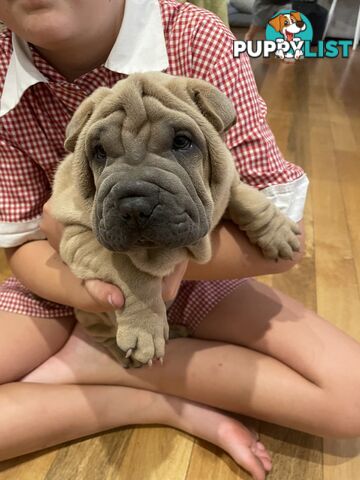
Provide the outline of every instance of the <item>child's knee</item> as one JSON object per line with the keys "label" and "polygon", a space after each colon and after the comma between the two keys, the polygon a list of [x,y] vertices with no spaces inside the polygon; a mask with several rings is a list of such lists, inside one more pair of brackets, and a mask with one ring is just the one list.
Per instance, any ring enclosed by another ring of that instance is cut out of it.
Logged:
{"label": "child's knee", "polygon": [[0,311],[0,384],[10,383],[18,380],[42,363],[55,353],[64,345],[71,333],[75,320],[73,317],[66,317],[58,319],[32,317],[5,311]]}

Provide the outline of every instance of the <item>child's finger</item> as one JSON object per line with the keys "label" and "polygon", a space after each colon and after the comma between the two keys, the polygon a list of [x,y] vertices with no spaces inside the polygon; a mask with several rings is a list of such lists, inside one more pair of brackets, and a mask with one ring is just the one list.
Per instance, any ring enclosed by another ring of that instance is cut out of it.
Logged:
{"label": "child's finger", "polygon": [[104,309],[103,311],[110,311],[122,308],[124,304],[124,298],[123,294],[119,288],[114,285],[102,281],[97,279],[93,279],[84,281],[84,286],[90,295],[98,304],[102,305]]}

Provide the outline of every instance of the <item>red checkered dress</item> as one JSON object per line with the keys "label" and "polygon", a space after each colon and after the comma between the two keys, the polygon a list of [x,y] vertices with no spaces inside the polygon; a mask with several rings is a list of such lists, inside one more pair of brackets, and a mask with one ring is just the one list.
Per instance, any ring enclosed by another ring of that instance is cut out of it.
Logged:
{"label": "red checkered dress", "polygon": [[[99,67],[70,83],[41,57],[31,46],[33,64],[48,81],[34,84],[24,92],[19,103],[0,119],[0,226],[6,239],[2,246],[18,245],[26,241],[13,234],[13,228],[21,229],[25,222],[38,221],[42,213],[42,206],[50,196],[52,179],[58,163],[65,155],[63,144],[66,126],[79,103],[100,86],[112,86],[126,75],[112,71],[104,66]],[[232,55],[232,44],[234,37],[215,15],[188,4],[180,4],[174,0],[159,0],[169,64],[167,74],[201,78],[212,83],[231,98],[237,110],[239,122],[228,132],[227,142],[232,151],[240,175],[247,182],[259,188],[264,188],[273,185],[289,185],[305,175],[300,168],[285,161],[278,149],[272,134],[265,120],[266,107],[258,93],[247,55],[235,60]],[[196,282],[184,281],[177,298],[169,310],[169,322],[183,323],[193,330],[219,301],[240,285],[241,279],[232,281]],[[0,286],[0,310],[41,317],[60,317],[73,314],[72,308],[47,301],[34,295],[14,278],[10,278]],[[5,31],[0,38],[0,95],[3,89],[12,51],[12,39],[10,31]],[[41,238],[38,231],[31,239]]]}

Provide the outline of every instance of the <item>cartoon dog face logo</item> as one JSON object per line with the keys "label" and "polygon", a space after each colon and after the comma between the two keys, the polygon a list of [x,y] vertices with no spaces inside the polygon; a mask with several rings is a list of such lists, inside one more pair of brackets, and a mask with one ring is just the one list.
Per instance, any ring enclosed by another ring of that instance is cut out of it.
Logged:
{"label": "cartoon dog face logo", "polygon": [[[284,37],[284,41],[289,42],[298,42],[302,39],[295,37],[299,32],[303,31],[307,28],[306,25],[302,19],[300,12],[292,12],[285,14],[280,14],[273,18],[268,22],[272,27]],[[283,50],[279,49],[275,54],[281,58],[286,58],[284,57],[299,59],[304,53],[300,50],[296,50],[295,55],[288,52],[285,56]]]}

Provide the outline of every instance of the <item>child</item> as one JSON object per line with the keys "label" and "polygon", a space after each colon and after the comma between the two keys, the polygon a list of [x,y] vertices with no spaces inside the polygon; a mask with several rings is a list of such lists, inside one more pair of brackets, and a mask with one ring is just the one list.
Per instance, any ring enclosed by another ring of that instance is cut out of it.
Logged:
{"label": "child", "polygon": [[223,223],[213,235],[214,257],[207,265],[183,264],[165,284],[165,301],[173,298],[186,268],[185,279],[169,312],[169,322],[187,324],[193,338],[175,340],[168,343],[164,366],[156,364],[150,369],[124,370],[86,336],[74,320],[73,307],[94,311],[110,310],[124,302],[119,289],[95,280],[83,285],[61,261],[56,250],[62,230],[46,207],[40,229],[43,205],[49,197],[54,169],[65,153],[62,147],[67,123],[79,103],[100,85],[110,86],[133,71],[166,70],[169,74],[203,78],[217,86],[231,98],[238,112],[238,121],[226,139],[242,178],[261,189],[300,224],[308,180],[301,169],[284,161],[265,120],[266,108],[257,91],[247,57],[232,59],[232,35],[214,15],[188,4],[180,4],[173,0],[3,0],[0,5],[0,18],[8,27],[1,39],[0,66],[1,118],[0,239],[15,277],[5,282],[0,289],[0,404],[1,425],[0,460],[114,427],[127,424],[160,423],[174,426],[221,446],[256,479],[263,479],[272,466],[268,453],[247,428],[211,407],[217,407],[320,435],[355,436],[360,432],[358,409],[360,376],[355,368],[343,373],[341,365],[360,362],[360,345],[325,321],[286,296],[252,280],[236,280],[250,276],[285,271],[297,262],[269,262],[231,223]]}

